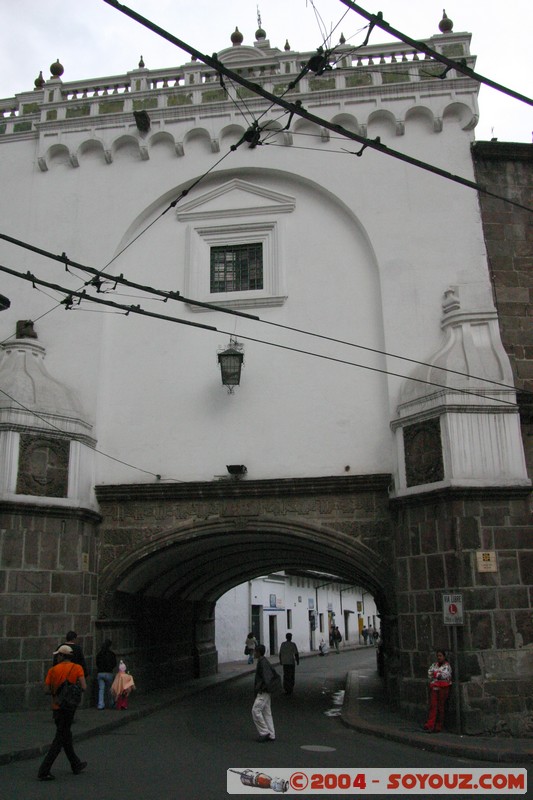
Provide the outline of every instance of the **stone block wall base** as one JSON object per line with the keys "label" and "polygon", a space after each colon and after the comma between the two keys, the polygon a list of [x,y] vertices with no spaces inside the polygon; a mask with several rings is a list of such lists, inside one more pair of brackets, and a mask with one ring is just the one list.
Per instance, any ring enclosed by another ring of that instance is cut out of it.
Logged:
{"label": "stone block wall base", "polygon": [[214,645],[201,647],[198,647],[195,657],[195,664],[196,666],[195,677],[203,677],[216,674],[218,670],[218,653]]}
{"label": "stone block wall base", "polygon": [[43,682],[53,662],[53,652],[69,630],[75,630],[85,655],[89,671],[93,672],[94,644],[93,619],[96,607],[97,589],[97,528],[101,517],[89,510],[48,505],[0,502],[0,591],[2,606],[0,621],[0,711],[44,708]]}
{"label": "stone block wall base", "polygon": [[[461,711],[463,732],[477,735],[530,736],[533,729],[533,597],[531,589],[533,562],[533,544],[529,490],[502,487],[498,489],[467,489],[428,493],[411,500],[393,501],[392,506],[395,511],[395,563],[397,567],[398,620],[397,662],[400,666],[399,699],[402,708],[423,715],[428,698],[424,694],[428,666],[436,660],[436,650],[445,649],[453,670],[455,684],[450,699],[449,719],[454,723],[457,678],[461,687]],[[455,625],[448,624],[444,612],[444,595],[458,594],[462,601],[462,623]],[[495,568],[485,571],[482,553],[489,551]]]}

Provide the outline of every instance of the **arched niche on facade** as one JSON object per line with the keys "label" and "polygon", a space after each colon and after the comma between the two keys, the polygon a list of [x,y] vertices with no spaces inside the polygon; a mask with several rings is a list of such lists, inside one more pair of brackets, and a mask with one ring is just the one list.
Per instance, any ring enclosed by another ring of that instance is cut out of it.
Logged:
{"label": "arched niche on facade", "polygon": [[477,124],[478,120],[478,116],[470,107],[463,103],[458,102],[454,102],[445,107],[442,114],[444,125],[457,125],[463,130],[472,130]]}
{"label": "arched niche on facade", "polygon": [[176,143],[174,137],[168,131],[159,131],[149,138],[150,150],[150,157],[153,159],[165,160],[176,159]]}
{"label": "arched niche on facade", "polygon": [[105,147],[102,141],[95,138],[84,140],[79,146],[76,154],[79,161],[94,161],[104,163],[105,159]]}
{"label": "arched niche on facade", "polygon": [[363,128],[354,115],[348,114],[339,114],[334,116],[331,120],[333,124],[339,125],[351,132],[360,135],[364,135]]}
{"label": "arched niche on facade", "polygon": [[290,143],[292,140],[292,134],[288,131],[284,131],[283,126],[279,121],[267,119],[262,126],[262,130],[261,141],[270,144],[274,144],[281,145]]}
{"label": "arched niche on facade", "polygon": [[136,137],[129,135],[124,135],[114,140],[112,148],[114,159],[119,160],[127,159],[128,160],[140,160],[141,156],[140,151],[140,145],[138,140]]}
{"label": "arched niche on facade", "polygon": [[433,133],[435,129],[435,116],[432,110],[425,106],[417,105],[408,109],[405,115],[405,123],[406,129],[412,126],[427,133]]}
{"label": "arched niche on facade", "polygon": [[397,132],[397,126],[396,119],[392,113],[383,109],[381,109],[371,113],[368,118],[367,127],[367,134],[368,138],[373,139],[378,135],[382,139],[390,139],[396,136]]}
{"label": "arched niche on facade", "polygon": [[230,146],[237,144],[245,132],[245,128],[243,126],[235,124],[231,124],[220,128],[219,137],[221,151],[225,152]]}
{"label": "arched niche on facade", "polygon": [[305,119],[299,118],[292,124],[291,129],[294,135],[294,143],[301,146],[313,146],[322,139],[322,130],[320,126]]}
{"label": "arched niche on facade", "polygon": [[64,145],[58,143],[51,146],[47,153],[47,161],[50,166],[70,166],[70,156],[68,148]]}
{"label": "arched niche on facade", "polygon": [[198,127],[187,132],[184,138],[184,144],[186,155],[192,155],[195,151],[203,154],[213,152],[213,136],[207,129]]}

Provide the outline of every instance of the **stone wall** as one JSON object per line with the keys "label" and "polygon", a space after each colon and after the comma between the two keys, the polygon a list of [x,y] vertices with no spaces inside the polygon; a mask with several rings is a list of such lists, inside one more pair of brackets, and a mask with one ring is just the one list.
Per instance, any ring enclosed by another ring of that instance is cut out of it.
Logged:
{"label": "stone wall", "polygon": [[76,630],[90,669],[93,663],[94,645],[92,622],[96,607],[97,587],[97,548],[96,527],[100,518],[94,513],[62,508],[0,503],[0,589],[2,604],[0,623],[0,710],[16,710],[41,707],[43,697],[43,681],[52,662],[52,654],[68,630]]}
{"label": "stone wall", "polygon": [[[258,559],[279,560],[259,574],[288,567],[285,558],[292,558],[292,566],[306,567],[341,575],[350,583],[359,582],[381,594],[381,607],[394,605],[393,572],[390,567],[390,521],[387,490],[391,480],[389,475],[289,480],[253,481],[224,481],[204,483],[108,486],[96,487],[104,522],[101,531],[99,611],[96,627],[118,641],[131,636],[130,661],[136,675],[149,677],[154,652],[160,665],[162,659],[176,680],[213,673],[217,668],[214,621],[214,598],[257,573]],[[165,574],[172,576],[166,585]],[[135,572],[143,576],[137,582]]]}
{"label": "stone wall", "polygon": [[[464,733],[533,735],[533,697],[531,691],[533,676],[533,588],[530,583],[533,572],[533,540],[527,490],[488,491],[468,489],[443,491],[395,502],[396,526],[396,561],[398,572],[398,630],[400,658],[396,665],[402,706],[421,719],[427,704],[427,670],[437,649],[445,649],[460,680],[462,727]],[[452,626],[445,625],[443,619],[442,594],[463,593],[464,624],[457,627],[457,648],[455,652]],[[479,572],[476,554],[484,550],[496,552],[497,572]],[[458,692],[455,684],[448,713],[450,727],[454,726]]]}
{"label": "stone wall", "polygon": [[[479,193],[484,234],[496,305],[499,315],[502,341],[510,359],[518,393],[526,459],[530,477],[533,477],[533,394],[533,336],[533,213]],[[533,145],[526,144],[491,142],[475,142],[472,147],[476,178],[479,183],[489,189],[529,208],[533,208]]]}

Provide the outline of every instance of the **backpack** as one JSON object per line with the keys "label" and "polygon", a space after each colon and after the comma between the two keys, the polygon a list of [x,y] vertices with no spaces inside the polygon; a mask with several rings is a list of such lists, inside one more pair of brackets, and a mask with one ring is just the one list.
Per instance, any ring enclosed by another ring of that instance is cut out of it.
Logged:
{"label": "backpack", "polygon": [[61,709],[66,710],[75,710],[81,702],[82,696],[82,690],[78,683],[72,683],[67,679],[59,686],[55,694],[55,700]]}
{"label": "backpack", "polygon": [[282,691],[282,681],[281,677],[273,667],[269,664],[271,671],[270,675],[266,684],[266,689],[269,694],[276,694]]}

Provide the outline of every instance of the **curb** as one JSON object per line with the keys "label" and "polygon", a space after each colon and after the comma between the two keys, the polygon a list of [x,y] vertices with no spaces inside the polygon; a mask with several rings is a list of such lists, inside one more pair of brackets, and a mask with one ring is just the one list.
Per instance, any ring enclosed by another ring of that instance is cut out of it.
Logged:
{"label": "curb", "polygon": [[[191,696],[219,684],[235,680],[252,671],[253,670],[236,673],[230,673],[222,678],[205,684],[201,684],[201,679],[194,685],[187,686],[181,685],[179,693],[173,692],[172,696],[138,709],[129,711],[124,716],[115,718],[92,726],[86,730],[73,733],[73,742],[79,742],[123,726],[157,712],[179,702],[185,697]],[[22,749],[0,754],[0,766],[19,761],[33,759],[45,754],[49,749],[52,739],[45,743]],[[90,711],[95,709],[84,709]]]}
{"label": "curb", "polygon": [[421,732],[409,731],[398,731],[389,726],[366,721],[358,715],[353,709],[356,705],[357,698],[349,696],[354,693],[352,685],[352,679],[353,672],[349,672],[347,676],[345,694],[341,715],[341,720],[344,725],[360,732],[415,747],[432,752],[437,752],[458,757],[484,761],[492,761],[496,763],[520,763],[531,764],[533,760],[533,741],[524,742],[521,752],[514,748],[513,740],[506,740],[498,739],[497,749],[494,745],[494,740],[488,739],[481,741],[469,741],[467,736],[448,733],[444,733],[434,737]]}

